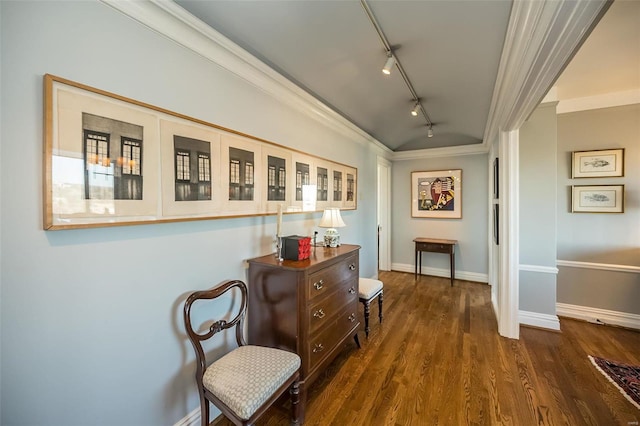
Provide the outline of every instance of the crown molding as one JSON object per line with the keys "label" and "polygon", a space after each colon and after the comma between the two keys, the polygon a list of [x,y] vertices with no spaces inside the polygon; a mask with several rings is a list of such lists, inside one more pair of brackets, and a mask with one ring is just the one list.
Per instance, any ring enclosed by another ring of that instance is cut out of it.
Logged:
{"label": "crown molding", "polygon": [[243,49],[172,1],[162,0],[139,1],[99,0],[107,5],[171,40],[218,65],[269,95],[314,119],[324,125],[363,145],[369,144],[374,147],[378,154],[388,156],[393,152],[376,139],[349,121]]}
{"label": "crown molding", "polygon": [[483,144],[467,145],[450,147],[434,148],[418,150],[393,152],[391,156],[393,161],[399,161],[421,159],[443,157],[461,156],[470,155],[487,155],[489,150],[487,144],[481,143]]}
{"label": "crown molding", "polygon": [[571,0],[551,1],[514,1],[508,27],[499,67],[487,124],[483,140],[490,141],[497,139],[498,132],[518,129],[541,102],[548,90],[611,4],[612,0],[597,0],[582,2]]}
{"label": "crown molding", "polygon": [[629,105],[640,104],[640,89],[633,89],[633,90],[614,92],[598,95],[563,100],[559,100],[557,108],[557,114],[561,114],[574,112]]}

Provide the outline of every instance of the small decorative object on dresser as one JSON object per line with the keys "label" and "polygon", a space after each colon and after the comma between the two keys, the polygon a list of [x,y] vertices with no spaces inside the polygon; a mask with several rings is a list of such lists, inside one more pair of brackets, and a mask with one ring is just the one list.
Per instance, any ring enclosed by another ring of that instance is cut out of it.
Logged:
{"label": "small decorative object on dresser", "polygon": [[304,260],[309,258],[311,254],[311,237],[293,236],[289,236],[287,237],[283,237],[283,253],[282,255],[283,259],[292,260]]}
{"label": "small decorative object on dresser", "polygon": [[336,208],[330,208],[325,210],[324,211],[323,216],[318,226],[325,228],[328,228],[324,236],[325,246],[330,247],[336,247],[340,245],[340,236],[336,228],[347,226],[341,218],[340,209]]}
{"label": "small decorative object on dresser", "polygon": [[[358,312],[359,246],[344,244],[336,248],[318,248],[311,258],[299,261],[287,260],[278,262],[272,254],[249,260],[249,293],[248,340],[250,344],[277,348],[295,352],[300,355],[302,362],[300,373],[301,408],[303,408],[308,386],[323,372],[352,337],[359,347],[357,336],[359,327]],[[301,423],[305,412],[301,411]]]}

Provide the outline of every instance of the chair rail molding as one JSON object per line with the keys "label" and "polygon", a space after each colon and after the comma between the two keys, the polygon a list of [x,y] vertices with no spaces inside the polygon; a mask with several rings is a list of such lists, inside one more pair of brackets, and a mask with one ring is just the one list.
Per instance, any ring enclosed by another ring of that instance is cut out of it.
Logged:
{"label": "chair rail molding", "polygon": [[609,271],[616,272],[640,273],[640,267],[636,266],[611,264],[597,263],[563,260],[557,260],[556,262],[558,266],[577,268]]}
{"label": "chair rail molding", "polygon": [[553,274],[557,275],[559,271],[557,267],[542,266],[538,265],[534,265],[520,264],[519,267],[519,271],[534,272],[552,274]]}
{"label": "chair rail molding", "polygon": [[225,69],[275,98],[321,123],[362,144],[371,144],[380,155],[389,157],[392,151],[370,135],[344,118],[326,105],[306,92],[245,50],[200,20],[172,1],[159,0],[141,1],[99,0],[107,5],[184,47],[191,50]]}

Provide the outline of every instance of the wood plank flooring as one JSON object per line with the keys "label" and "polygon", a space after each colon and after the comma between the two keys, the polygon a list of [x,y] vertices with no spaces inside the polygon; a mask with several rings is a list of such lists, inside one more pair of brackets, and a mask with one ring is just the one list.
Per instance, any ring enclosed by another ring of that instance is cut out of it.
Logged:
{"label": "wood plank flooring", "polygon": [[[384,323],[379,325],[377,303],[371,305],[371,331],[368,339],[360,332],[361,350],[351,342],[329,368],[309,389],[305,425],[571,425],[639,425],[640,412],[592,366],[586,355],[593,355],[632,364],[640,364],[640,332],[561,318],[561,333],[532,328],[522,327],[520,341],[498,336],[496,321],[490,301],[490,286],[458,280],[452,289],[447,278],[423,276],[416,282],[412,274],[396,272],[380,272],[380,279],[384,281]],[[283,407],[273,407],[256,425],[288,425],[288,411]],[[232,425],[227,419],[217,419],[216,425]],[[364,330],[363,312],[360,319]]]}

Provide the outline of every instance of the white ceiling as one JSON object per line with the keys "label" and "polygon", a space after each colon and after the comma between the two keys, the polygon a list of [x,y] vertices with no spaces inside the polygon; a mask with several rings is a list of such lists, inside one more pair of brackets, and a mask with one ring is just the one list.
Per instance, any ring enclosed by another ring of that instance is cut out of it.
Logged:
{"label": "white ceiling", "polygon": [[[511,7],[511,0],[449,0],[441,1],[369,0],[368,4],[412,83],[433,124],[434,138],[427,138],[426,120],[422,116],[412,117],[410,113],[414,103],[410,92],[397,69],[389,76],[383,76],[381,69],[386,59],[384,47],[359,0],[309,0],[229,1],[175,0],[179,5],[330,107],[392,150],[401,151],[482,143]],[[556,85],[558,100],[590,96],[640,88],[640,0],[618,0],[609,9],[557,81]]]}

